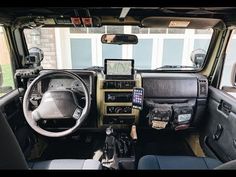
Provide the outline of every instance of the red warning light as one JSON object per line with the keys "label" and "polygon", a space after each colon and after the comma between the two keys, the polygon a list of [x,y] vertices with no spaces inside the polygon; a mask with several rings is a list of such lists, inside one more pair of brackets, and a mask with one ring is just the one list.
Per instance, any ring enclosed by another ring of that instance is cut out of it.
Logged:
{"label": "red warning light", "polygon": [[79,17],[71,17],[71,20],[73,24],[77,26],[81,25],[81,21]]}
{"label": "red warning light", "polygon": [[92,26],[92,18],[82,18],[82,19],[84,26],[88,27]]}

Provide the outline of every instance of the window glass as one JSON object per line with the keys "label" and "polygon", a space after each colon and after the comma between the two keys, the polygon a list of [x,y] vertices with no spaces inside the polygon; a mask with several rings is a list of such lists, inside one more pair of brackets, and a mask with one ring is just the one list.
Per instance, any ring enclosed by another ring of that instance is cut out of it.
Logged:
{"label": "window glass", "polygon": [[56,57],[57,59],[56,48],[56,42],[55,29],[53,28],[40,28],[38,29],[25,29],[24,31],[28,49],[32,48],[33,47],[37,47],[41,49],[44,53],[44,58],[41,64],[46,69],[50,69],[57,68],[57,62]]}
{"label": "window glass", "polygon": [[87,28],[70,28],[70,33],[74,34],[75,32],[75,34],[78,33],[87,33]]}
{"label": "window glass", "polygon": [[[139,69],[142,69],[151,68],[152,64],[152,47],[149,46],[152,46],[153,40],[151,39],[140,39],[138,44],[133,47],[133,56],[135,59],[135,67]],[[142,61],[145,60],[145,63]]]}
{"label": "window glass", "polygon": [[169,30],[168,28],[168,33],[171,34],[184,34],[185,33],[185,29],[180,29],[178,28],[174,29],[170,28]]}
{"label": "window glass", "polygon": [[184,40],[182,39],[166,39],[164,40],[163,55],[163,60],[162,65],[181,65],[182,63],[183,48]]}
{"label": "window glass", "polygon": [[9,92],[15,88],[13,75],[12,64],[10,58],[10,54],[9,50],[8,45],[5,34],[4,29],[1,25],[0,27],[0,96],[2,96]]}
{"label": "window glass", "polygon": [[92,60],[91,43],[91,39],[71,39],[71,47],[72,65],[72,69],[83,68],[90,67],[92,64]]}
{"label": "window glass", "polygon": [[107,26],[107,33],[121,34],[125,33],[124,32],[124,27],[122,26]]}
{"label": "window glass", "polygon": [[136,26],[132,26],[132,32],[131,30],[132,34],[148,34],[148,28],[140,28]]}
{"label": "window glass", "polygon": [[196,29],[195,32],[195,34],[211,34],[212,33],[211,30],[207,29]]}
{"label": "window glass", "polygon": [[210,41],[210,39],[195,39],[194,42],[194,49],[202,49],[206,51],[207,51]]}
{"label": "window glass", "polygon": [[[127,59],[134,59],[134,64],[137,69],[152,69],[161,68],[163,71],[169,68],[178,70],[182,67],[191,70],[199,69],[203,66],[192,62],[191,58],[191,54],[194,50],[195,53],[200,52],[205,54],[208,50],[213,32],[213,30],[199,29],[167,28],[141,28],[137,26],[109,26],[82,28],[68,27],[46,28],[45,27],[34,29],[25,29],[24,32],[28,48],[37,47],[43,50],[44,54],[44,58],[41,64],[44,69],[62,69],[83,68],[103,65],[104,59],[108,58]],[[104,33],[127,34],[135,34],[138,38],[138,44],[134,45],[123,45],[101,44],[101,37]],[[200,50],[195,51],[195,49],[204,49]],[[167,67],[163,65],[168,65]]]}
{"label": "window glass", "polygon": [[88,33],[96,33],[94,34],[99,33],[100,33],[104,34],[105,32],[105,26],[101,27],[95,28],[88,28]]}
{"label": "window glass", "polygon": [[160,28],[150,28],[150,33],[153,34],[151,33],[156,34],[165,34],[167,30],[168,29]]}
{"label": "window glass", "polygon": [[233,34],[232,32],[232,35],[227,47],[226,54],[225,63],[224,61],[224,66],[222,74],[221,82],[220,87],[222,89],[235,97],[236,97],[236,89],[234,81],[234,70],[236,63],[236,38],[235,29]]}
{"label": "window glass", "polygon": [[[114,45],[102,44],[102,58],[105,59],[118,59],[122,58],[122,46],[120,45]],[[102,66],[104,66],[104,60],[102,60]]]}

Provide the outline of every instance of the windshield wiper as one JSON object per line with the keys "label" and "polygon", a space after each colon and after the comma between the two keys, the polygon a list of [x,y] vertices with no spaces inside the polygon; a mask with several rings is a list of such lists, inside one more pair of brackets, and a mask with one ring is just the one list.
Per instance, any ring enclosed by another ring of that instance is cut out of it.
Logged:
{"label": "windshield wiper", "polygon": [[189,68],[192,69],[190,68],[195,69],[198,67],[193,66],[189,66],[179,65],[164,65],[164,66],[156,68],[155,70],[169,69],[178,69]]}

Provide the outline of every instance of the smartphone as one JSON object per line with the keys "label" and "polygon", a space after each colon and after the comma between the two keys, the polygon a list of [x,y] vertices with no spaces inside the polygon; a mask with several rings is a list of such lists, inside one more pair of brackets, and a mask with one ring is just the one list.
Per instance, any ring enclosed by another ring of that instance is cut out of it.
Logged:
{"label": "smartphone", "polygon": [[144,88],[138,87],[134,87],[133,90],[132,104],[132,108],[141,110],[143,109],[144,93]]}

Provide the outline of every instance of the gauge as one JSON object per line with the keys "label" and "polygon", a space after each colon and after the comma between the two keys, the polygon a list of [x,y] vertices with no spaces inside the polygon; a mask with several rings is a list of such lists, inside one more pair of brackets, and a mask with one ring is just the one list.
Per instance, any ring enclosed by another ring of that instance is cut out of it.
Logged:
{"label": "gauge", "polygon": [[55,90],[65,88],[70,88],[71,86],[72,79],[67,79],[59,78],[57,79],[51,79],[48,86],[48,90],[52,90],[57,89]]}
{"label": "gauge", "polygon": [[[31,92],[31,94],[38,95],[42,95],[41,86],[41,80],[40,82],[33,86]],[[29,87],[29,85],[33,82],[34,78],[30,79],[29,79],[27,83],[27,87]]]}
{"label": "gauge", "polygon": [[84,92],[84,90],[82,84],[79,80],[74,80],[76,81],[73,81],[71,85],[71,89],[75,91]]}

